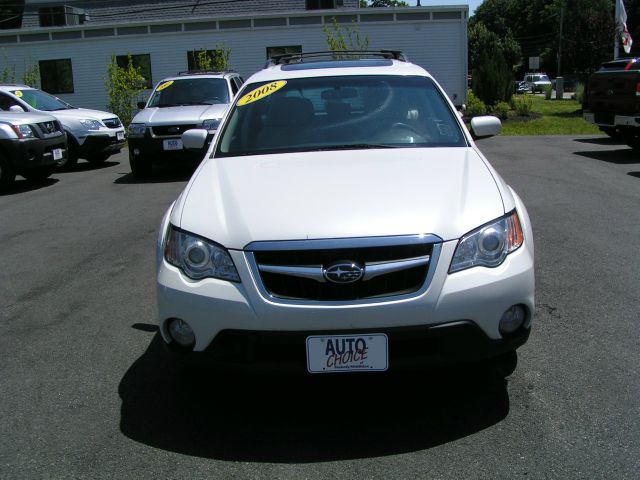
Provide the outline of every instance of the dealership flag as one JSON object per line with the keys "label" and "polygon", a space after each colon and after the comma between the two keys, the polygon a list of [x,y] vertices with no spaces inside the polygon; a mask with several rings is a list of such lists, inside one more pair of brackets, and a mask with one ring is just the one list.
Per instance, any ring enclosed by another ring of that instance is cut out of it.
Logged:
{"label": "dealership flag", "polygon": [[617,30],[620,35],[625,53],[629,54],[631,49],[632,43],[632,39],[628,31],[626,23],[627,19],[627,16],[623,1],[621,0],[616,0],[616,6],[615,21]]}

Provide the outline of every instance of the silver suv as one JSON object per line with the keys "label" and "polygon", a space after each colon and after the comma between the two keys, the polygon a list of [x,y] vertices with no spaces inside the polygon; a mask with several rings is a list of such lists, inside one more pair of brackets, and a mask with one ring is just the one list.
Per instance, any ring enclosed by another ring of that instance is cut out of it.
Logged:
{"label": "silver suv", "polygon": [[[129,127],[129,157],[132,173],[137,177],[148,177],[152,172],[153,163],[182,161],[189,160],[200,161],[217,129],[223,115],[243,83],[243,79],[235,72],[191,72],[182,72],[176,76],[163,79],[156,86],[146,104],[142,102],[138,105],[142,110],[134,117]],[[203,129],[209,131],[206,145],[203,150],[191,151],[184,149],[180,134],[190,129]]]}
{"label": "silver suv", "polygon": [[59,163],[59,167],[68,167],[76,163],[79,158],[83,158],[92,163],[98,164],[103,162],[112,155],[118,153],[125,143],[125,130],[120,120],[114,113],[75,107],[58,98],[40,90],[25,85],[13,84],[0,85],[0,109],[4,110],[45,113],[54,117],[59,121],[67,135],[69,148],[68,155]]}

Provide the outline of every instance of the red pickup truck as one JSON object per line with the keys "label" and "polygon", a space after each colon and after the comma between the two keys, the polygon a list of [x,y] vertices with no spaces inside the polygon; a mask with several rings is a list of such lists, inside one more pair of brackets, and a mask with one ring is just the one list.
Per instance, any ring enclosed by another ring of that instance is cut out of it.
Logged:
{"label": "red pickup truck", "polygon": [[601,68],[590,76],[584,102],[583,116],[585,120],[599,126],[602,131],[612,136],[620,135],[628,145],[635,149],[640,149],[640,58],[625,58],[604,63]]}

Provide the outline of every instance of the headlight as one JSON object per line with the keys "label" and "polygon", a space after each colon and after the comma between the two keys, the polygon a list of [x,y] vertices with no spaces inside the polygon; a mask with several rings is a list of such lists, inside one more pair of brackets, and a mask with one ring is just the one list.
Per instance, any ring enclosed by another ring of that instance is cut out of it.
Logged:
{"label": "headlight", "polygon": [[227,250],[221,246],[210,241],[176,229],[170,225],[165,246],[165,259],[171,264],[179,268],[190,278],[196,280],[208,277],[221,279],[240,283],[240,278],[233,262]]}
{"label": "headlight", "polygon": [[80,124],[89,130],[98,130],[103,126],[99,121],[91,119],[80,119],[79,122]]}
{"label": "headlight", "polygon": [[203,121],[202,128],[208,130],[216,130],[218,127],[221,121],[221,119],[209,119]]}
{"label": "headlight", "polygon": [[35,138],[35,135],[33,129],[28,125],[15,125],[14,124],[13,129],[16,133],[18,137],[19,138]]}
{"label": "headlight", "polygon": [[523,244],[524,238],[520,221],[515,210],[507,215],[477,229],[462,237],[457,246],[448,273],[452,273],[476,266],[496,267],[503,263],[508,254],[516,250]]}
{"label": "headlight", "polygon": [[141,136],[145,134],[146,128],[144,124],[133,124],[133,123],[129,125],[128,130],[129,135],[137,136]]}

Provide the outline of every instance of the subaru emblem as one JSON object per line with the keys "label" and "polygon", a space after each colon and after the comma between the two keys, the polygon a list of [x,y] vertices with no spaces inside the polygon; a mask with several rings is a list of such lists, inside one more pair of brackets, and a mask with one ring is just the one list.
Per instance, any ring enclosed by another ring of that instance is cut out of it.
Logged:
{"label": "subaru emblem", "polygon": [[351,261],[338,261],[323,269],[323,274],[326,280],[333,283],[346,284],[354,283],[362,278],[364,274],[364,268],[356,263]]}

